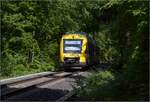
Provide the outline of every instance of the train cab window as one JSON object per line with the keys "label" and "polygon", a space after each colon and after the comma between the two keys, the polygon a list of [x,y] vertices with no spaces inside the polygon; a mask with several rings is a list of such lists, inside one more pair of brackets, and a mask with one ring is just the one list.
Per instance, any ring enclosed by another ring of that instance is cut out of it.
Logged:
{"label": "train cab window", "polygon": [[82,40],[78,39],[64,39],[64,53],[81,53],[82,47]]}

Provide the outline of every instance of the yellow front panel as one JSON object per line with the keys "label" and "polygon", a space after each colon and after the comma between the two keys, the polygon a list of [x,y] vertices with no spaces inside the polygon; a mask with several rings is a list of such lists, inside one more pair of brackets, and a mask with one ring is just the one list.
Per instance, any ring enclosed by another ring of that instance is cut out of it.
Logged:
{"label": "yellow front panel", "polygon": [[[87,40],[86,36],[78,34],[65,34],[67,35],[63,35],[60,43],[60,61],[63,62],[64,62],[64,57],[68,57],[72,58],[79,57],[80,58],[80,62],[86,62],[86,56],[85,49],[86,51]],[[63,43],[63,39],[82,39],[83,43],[82,41],[82,49],[80,54],[72,53],[64,53],[63,51],[64,47],[63,49],[64,46]]]}

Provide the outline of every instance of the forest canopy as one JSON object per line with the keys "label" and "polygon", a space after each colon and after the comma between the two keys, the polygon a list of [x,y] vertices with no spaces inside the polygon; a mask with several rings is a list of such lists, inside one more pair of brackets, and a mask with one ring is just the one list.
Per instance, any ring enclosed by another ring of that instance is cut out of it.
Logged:
{"label": "forest canopy", "polygon": [[[143,0],[144,1],[132,0],[70,0],[59,0],[27,1],[6,1],[1,1],[1,60],[1,70],[0,77],[4,78],[7,77],[11,77],[29,73],[33,73],[37,72],[55,70],[59,67],[59,42],[62,35],[66,32],[79,32],[83,31],[95,38],[98,45],[100,49],[100,55],[98,56],[100,59],[100,63],[112,63],[112,69],[120,73],[123,73],[124,77],[128,82],[122,81],[122,85],[124,83],[130,86],[127,90],[135,90],[134,87],[135,84],[143,85],[144,89],[139,89],[138,92],[143,92],[142,97],[148,96],[148,90],[144,91],[149,88],[148,87],[149,67],[148,69],[149,57],[149,1]],[[134,96],[136,97],[140,94],[138,94]],[[129,94],[134,94],[134,92]]]}

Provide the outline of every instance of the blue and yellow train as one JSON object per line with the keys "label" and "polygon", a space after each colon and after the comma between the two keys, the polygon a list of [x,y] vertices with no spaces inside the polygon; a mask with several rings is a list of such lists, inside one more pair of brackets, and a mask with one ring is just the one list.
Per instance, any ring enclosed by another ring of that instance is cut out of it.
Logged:
{"label": "blue and yellow train", "polygon": [[96,46],[96,42],[93,38],[89,36],[85,33],[81,32],[77,32],[75,33],[67,33],[62,36],[60,43],[60,62],[61,66],[68,69],[70,66],[70,68],[73,67],[80,67],[89,68],[87,67],[93,65],[98,64],[99,61],[98,56],[98,47]]}

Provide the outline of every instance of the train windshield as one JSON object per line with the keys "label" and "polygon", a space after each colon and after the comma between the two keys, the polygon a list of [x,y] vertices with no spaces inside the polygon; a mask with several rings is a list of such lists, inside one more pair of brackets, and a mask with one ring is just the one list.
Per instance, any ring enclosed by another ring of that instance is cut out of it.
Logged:
{"label": "train windshield", "polygon": [[81,53],[82,44],[82,40],[78,39],[72,39],[74,40],[70,39],[65,39],[64,42],[64,53]]}

